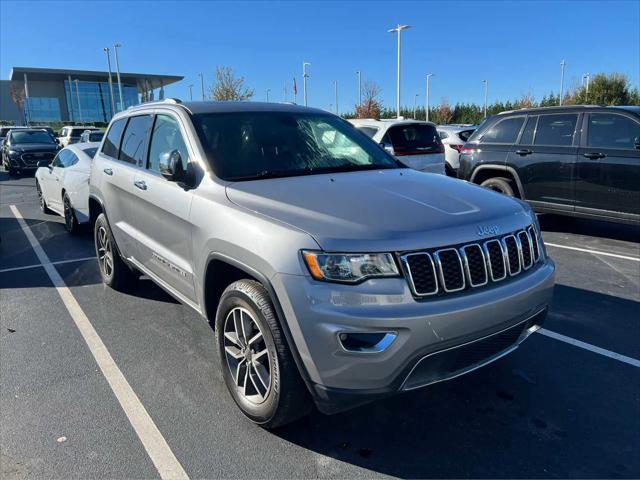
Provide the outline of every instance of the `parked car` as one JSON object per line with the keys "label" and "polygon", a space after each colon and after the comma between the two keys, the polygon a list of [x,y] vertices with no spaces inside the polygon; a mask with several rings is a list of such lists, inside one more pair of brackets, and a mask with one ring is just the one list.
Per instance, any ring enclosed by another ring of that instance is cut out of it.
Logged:
{"label": "parked car", "polygon": [[640,107],[567,106],[519,110],[503,113],[487,119],[471,137],[461,152],[459,177],[510,196],[515,196],[528,201],[536,211],[635,224],[640,223]]}
{"label": "parked car", "polygon": [[9,132],[13,129],[22,129],[29,128],[31,127],[17,126],[1,126],[0,129],[0,142],[3,142]]}
{"label": "parked car", "polygon": [[65,147],[74,143],[78,143],[83,132],[87,130],[91,131],[100,130],[94,127],[84,126],[66,126],[61,129],[60,135],[58,139],[62,147]]}
{"label": "parked car", "polygon": [[115,115],[91,167],[89,206],[100,273],[104,284],[125,291],[141,272],[214,324],[223,379],[234,401],[249,419],[269,429],[291,421],[306,413],[314,402],[323,413],[334,413],[385,396],[453,378],[491,362],[514,349],[544,321],[554,284],[554,262],[546,256],[535,215],[528,204],[443,175],[424,175],[405,166],[339,117],[324,111],[287,104],[248,102],[181,102],[169,100],[135,106]]}
{"label": "parked car", "polygon": [[71,145],[59,151],[50,165],[38,168],[35,175],[36,181],[36,187],[42,213],[56,213],[64,217],[66,229],[73,234],[79,233],[82,224],[89,222],[88,198],[89,194],[89,177],[92,160],[100,144],[96,142]]}
{"label": "parked car", "polygon": [[464,145],[478,126],[473,125],[453,124],[441,125],[437,126],[437,130],[445,149],[445,171],[448,176],[457,177],[457,171],[459,167],[459,155]]}
{"label": "parked car", "polygon": [[22,173],[35,170],[41,165],[49,164],[59,149],[58,143],[44,130],[29,128],[20,128],[18,129],[11,129],[2,144],[2,163],[10,175],[14,175],[19,171]]}
{"label": "parked car", "polygon": [[80,143],[93,142],[100,142],[103,137],[105,132],[102,130],[85,130],[82,134],[80,138]]}
{"label": "parked car", "polygon": [[445,174],[444,147],[436,130],[435,124],[423,121],[398,119],[381,120],[361,119],[348,120],[359,130],[371,138],[404,164],[416,170],[432,173]]}

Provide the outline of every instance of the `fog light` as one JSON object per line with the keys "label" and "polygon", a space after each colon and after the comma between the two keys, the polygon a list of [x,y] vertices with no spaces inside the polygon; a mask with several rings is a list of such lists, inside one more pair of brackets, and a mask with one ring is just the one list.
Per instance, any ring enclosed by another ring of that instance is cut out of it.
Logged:
{"label": "fog light", "polygon": [[338,336],[340,343],[344,350],[351,352],[362,353],[378,353],[383,351],[390,346],[397,336],[397,333],[393,332],[355,332],[353,333],[340,333]]}

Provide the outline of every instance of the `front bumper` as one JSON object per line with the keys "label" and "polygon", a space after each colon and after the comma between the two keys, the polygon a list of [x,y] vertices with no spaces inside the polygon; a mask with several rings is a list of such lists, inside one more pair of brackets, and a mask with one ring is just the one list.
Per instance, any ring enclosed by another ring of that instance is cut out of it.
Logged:
{"label": "front bumper", "polygon": [[[468,290],[459,295],[423,300],[414,299],[404,278],[370,280],[359,285],[341,285],[314,281],[310,277],[278,274],[272,280],[292,337],[309,379],[318,409],[326,413],[334,413],[398,391],[416,388],[454,377],[490,362],[514,349],[530,332],[530,328],[542,324],[553,293],[555,270],[554,262],[547,258],[545,262],[514,278],[476,291]],[[338,337],[345,332],[392,332],[397,336],[383,351],[363,353],[345,350]],[[473,346],[481,346],[484,338],[491,339],[491,347],[475,353]]]}

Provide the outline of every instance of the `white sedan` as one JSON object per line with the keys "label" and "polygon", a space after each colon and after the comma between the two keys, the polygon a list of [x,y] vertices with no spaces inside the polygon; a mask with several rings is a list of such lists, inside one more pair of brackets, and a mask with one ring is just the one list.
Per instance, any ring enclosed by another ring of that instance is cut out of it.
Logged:
{"label": "white sedan", "polygon": [[75,234],[79,232],[81,224],[89,223],[89,214],[88,203],[89,187],[88,183],[92,160],[100,144],[99,142],[74,144],[60,150],[49,166],[37,168],[35,175],[37,191],[41,209],[45,213],[57,213],[65,218],[65,226],[70,233]]}

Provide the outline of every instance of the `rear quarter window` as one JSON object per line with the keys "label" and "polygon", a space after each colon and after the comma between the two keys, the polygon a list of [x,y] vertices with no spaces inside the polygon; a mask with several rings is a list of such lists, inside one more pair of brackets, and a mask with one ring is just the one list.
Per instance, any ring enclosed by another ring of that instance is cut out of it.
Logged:
{"label": "rear quarter window", "polygon": [[571,146],[573,143],[573,139],[578,117],[578,114],[550,114],[548,115],[540,115],[538,121],[535,136],[534,145],[561,146]]}

